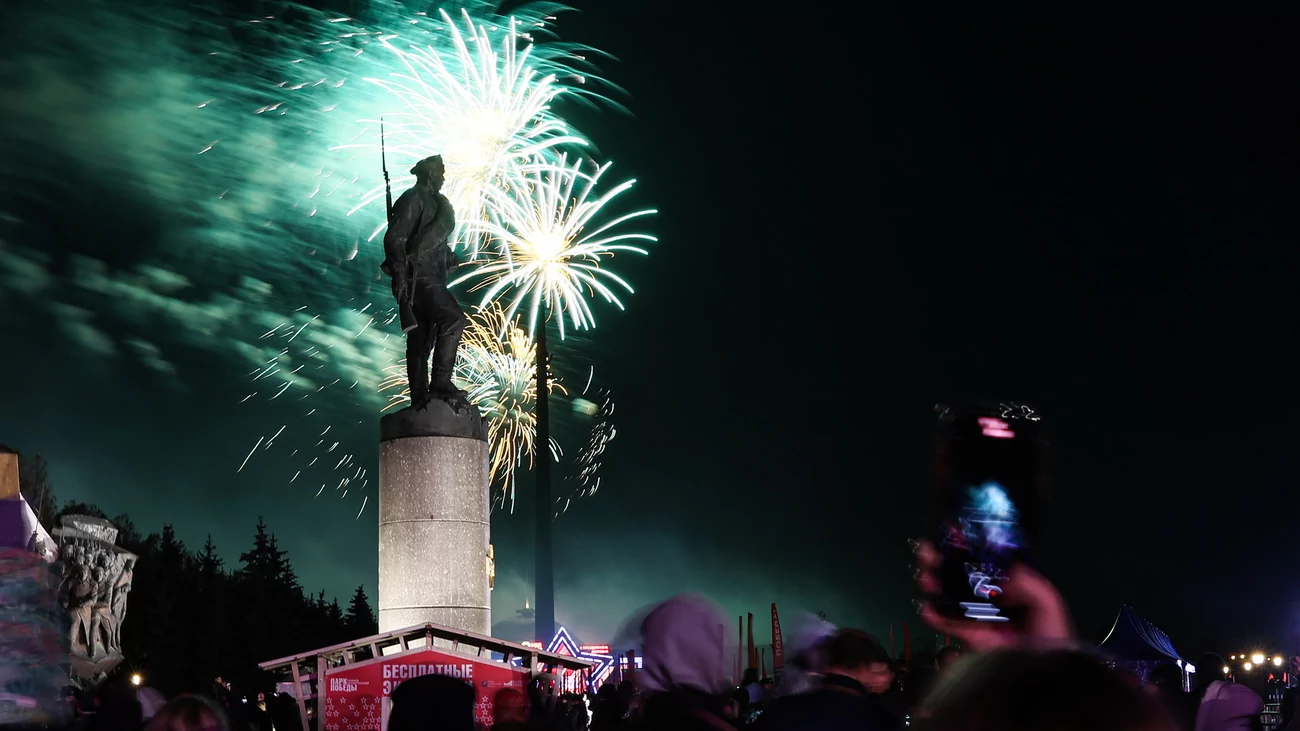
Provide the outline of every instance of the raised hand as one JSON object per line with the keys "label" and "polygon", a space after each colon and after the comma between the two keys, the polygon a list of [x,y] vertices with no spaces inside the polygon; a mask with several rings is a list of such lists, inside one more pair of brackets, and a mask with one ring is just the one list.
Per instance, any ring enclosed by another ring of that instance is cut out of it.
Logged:
{"label": "raised hand", "polygon": [[[918,613],[931,627],[959,639],[965,647],[976,651],[1008,647],[1024,647],[1071,644],[1074,637],[1073,625],[1066,604],[1051,582],[1028,566],[1019,563],[1010,570],[999,602],[1002,606],[1023,609],[1024,619],[1021,623],[989,623],[949,617],[939,614],[928,600],[918,601]],[[912,542],[915,559],[917,585],[922,595],[931,596],[938,594],[942,588],[937,572],[942,564],[942,556],[932,543],[923,540]]]}

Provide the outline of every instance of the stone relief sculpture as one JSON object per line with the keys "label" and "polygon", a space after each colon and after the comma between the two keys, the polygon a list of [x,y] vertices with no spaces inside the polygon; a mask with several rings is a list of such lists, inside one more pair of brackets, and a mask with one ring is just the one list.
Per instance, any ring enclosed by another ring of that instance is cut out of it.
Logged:
{"label": "stone relief sculpture", "polygon": [[71,515],[62,517],[61,525],[54,532],[60,546],[57,566],[61,580],[59,599],[70,620],[71,678],[74,684],[83,688],[94,687],[123,660],[121,649],[121,626],[126,614],[127,601],[137,556],[115,545],[117,530],[108,521],[87,516]]}

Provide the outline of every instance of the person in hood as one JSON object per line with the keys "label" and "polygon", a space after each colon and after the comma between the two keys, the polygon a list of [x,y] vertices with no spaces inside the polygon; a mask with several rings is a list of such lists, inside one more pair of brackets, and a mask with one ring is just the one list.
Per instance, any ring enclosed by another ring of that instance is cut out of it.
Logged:
{"label": "person in hood", "polygon": [[[1224,680],[1215,680],[1204,686],[1200,693],[1200,700],[1196,711],[1194,731],[1256,731],[1262,728],[1261,712],[1264,708],[1264,703],[1260,696],[1246,686]],[[1199,668],[1208,669],[1222,665],[1198,665]],[[1211,673],[1202,671],[1205,676],[1212,677]]]}
{"label": "person in hood", "polygon": [[1199,670],[1192,675],[1196,686],[1188,694],[1169,694],[1166,700],[1179,724],[1186,731],[1229,731],[1237,729],[1258,729],[1259,714],[1263,707],[1263,700],[1250,689],[1244,686],[1218,679],[1212,670],[1227,666],[1223,658],[1211,652],[1199,657],[1194,666]]}
{"label": "person in hood", "polygon": [[725,731],[734,727],[725,719],[728,700],[720,695],[727,689],[725,679],[727,673],[723,640],[719,627],[723,625],[722,615],[707,600],[692,596],[679,596],[664,602],[646,616],[641,625],[644,666],[638,677],[646,697],[642,710],[645,725],[654,730],[691,731]]}

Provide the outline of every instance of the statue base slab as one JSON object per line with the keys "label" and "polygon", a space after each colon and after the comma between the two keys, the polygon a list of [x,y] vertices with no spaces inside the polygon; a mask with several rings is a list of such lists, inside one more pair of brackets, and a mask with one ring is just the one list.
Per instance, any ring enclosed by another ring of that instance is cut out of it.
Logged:
{"label": "statue base slab", "polygon": [[478,408],[471,406],[468,410],[458,413],[445,401],[434,399],[422,408],[418,409],[409,406],[401,410],[382,416],[380,422],[380,443],[395,439],[411,437],[454,437],[487,441],[487,425]]}

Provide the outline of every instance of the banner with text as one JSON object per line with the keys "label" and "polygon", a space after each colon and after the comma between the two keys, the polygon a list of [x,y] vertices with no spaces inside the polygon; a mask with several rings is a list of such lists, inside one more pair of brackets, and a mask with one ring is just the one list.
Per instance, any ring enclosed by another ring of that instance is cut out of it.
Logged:
{"label": "banner with text", "polygon": [[776,603],[771,603],[771,630],[773,654],[773,674],[775,679],[779,681],[783,674],[783,670],[785,662],[783,637]]}
{"label": "banner with text", "polygon": [[406,680],[424,675],[439,674],[463,679],[474,687],[476,698],[475,717],[481,723],[490,726],[493,721],[493,702],[497,692],[508,686],[526,692],[529,675],[526,669],[492,661],[471,659],[432,650],[424,650],[361,665],[336,668],[327,672],[324,697],[323,719],[325,731],[382,731],[388,698],[396,687]]}

